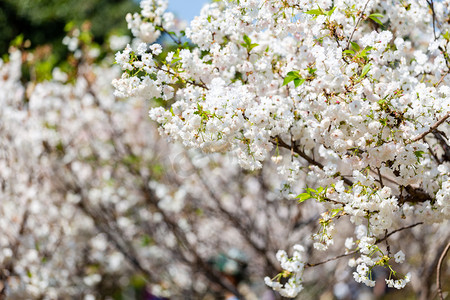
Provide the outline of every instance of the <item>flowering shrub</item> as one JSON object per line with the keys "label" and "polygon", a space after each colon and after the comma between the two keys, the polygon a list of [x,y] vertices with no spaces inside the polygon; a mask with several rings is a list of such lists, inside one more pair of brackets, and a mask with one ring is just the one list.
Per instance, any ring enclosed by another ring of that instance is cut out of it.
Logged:
{"label": "flowering shrub", "polygon": [[[347,255],[358,255],[349,264],[356,267],[355,280],[372,287],[375,283],[372,272],[375,267],[384,267],[390,273],[386,281],[389,287],[401,288],[412,279],[410,274],[399,274],[392,262],[403,263],[406,254],[387,242],[393,233],[425,223],[447,226],[450,213],[450,155],[448,142],[450,105],[450,42],[449,1],[355,1],[347,0],[297,1],[265,0],[219,1],[206,5],[185,31],[173,32],[173,17],[165,12],[166,0],[143,0],[141,13],[127,16],[129,26],[136,38],[133,44],[115,56],[123,71],[122,77],[114,82],[117,97],[143,96],[166,104],[150,109],[150,117],[159,123],[162,133],[189,148],[198,148],[206,152],[229,152],[236,157],[241,167],[250,170],[262,169],[270,157],[279,165],[277,173],[282,180],[281,193],[300,202],[315,201],[322,205],[322,217],[319,222],[320,230],[312,235],[315,250],[325,251],[334,243],[337,220],[345,217],[355,226],[354,234],[345,241]],[[285,296],[293,297],[302,290],[303,270],[308,264],[298,244],[291,259],[282,251],[277,256],[284,271],[272,279],[266,278],[266,283]],[[165,51],[155,42],[162,32],[166,34],[178,45],[175,51]],[[303,173],[307,174],[306,187],[300,179]],[[295,193],[297,188],[305,188],[303,193]],[[193,43],[184,42],[183,34]]]}

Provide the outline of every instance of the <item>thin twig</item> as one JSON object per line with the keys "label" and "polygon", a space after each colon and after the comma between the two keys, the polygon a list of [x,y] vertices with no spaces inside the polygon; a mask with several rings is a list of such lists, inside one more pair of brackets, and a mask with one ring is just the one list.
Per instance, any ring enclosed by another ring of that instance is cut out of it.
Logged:
{"label": "thin twig", "polygon": [[436,15],[435,13],[433,0],[428,0],[426,1],[430,8],[432,13],[433,32],[434,40],[436,40],[439,38],[436,35]]}
{"label": "thin twig", "polygon": [[380,168],[377,168],[377,172],[379,177],[379,181],[381,185],[381,187],[385,187],[384,186],[381,173],[380,170]]}
{"label": "thin twig", "polygon": [[[385,242],[387,250],[389,256],[391,255],[390,246],[387,238],[386,237]],[[386,230],[385,228],[385,237],[387,236],[388,232],[387,228]]]}
{"label": "thin twig", "polygon": [[339,259],[343,257],[349,256],[357,253],[359,251],[355,250],[354,251],[344,254],[339,255],[332,258],[328,259],[327,260],[316,263],[307,263],[305,266],[305,268],[311,267],[315,267],[326,263],[331,261]]}
{"label": "thin twig", "polygon": [[440,278],[441,272],[441,267],[443,263],[443,261],[448,252],[450,248],[450,242],[449,242],[442,253],[439,259],[437,267],[437,276],[436,274],[437,289],[439,296],[441,300],[444,300],[441,286],[441,282]]}
{"label": "thin twig", "polygon": [[379,239],[374,243],[377,244],[381,242],[382,242],[388,238],[392,235],[400,231],[401,231],[412,228],[419,225],[423,224],[423,222],[419,222],[408,226],[397,229],[393,231],[388,234],[387,234],[381,239]]}
{"label": "thin twig", "polygon": [[[305,268],[318,266],[337,259],[355,254],[359,251],[358,250],[354,250],[354,251],[344,254],[339,255],[329,259],[316,263],[306,263]],[[378,239],[375,243],[376,244],[380,243],[388,239],[391,235],[403,230],[409,229],[421,224],[423,224],[423,222],[418,222],[418,223],[410,225],[410,226],[403,227],[393,231],[390,233],[385,235],[382,239]]]}
{"label": "thin twig", "polygon": [[158,70],[165,72],[170,75],[175,76],[180,80],[195,86],[203,88],[207,90],[209,89],[203,81],[199,80],[203,83],[198,83],[193,80],[185,79],[181,78],[180,75],[170,71],[169,69],[165,69],[160,66],[156,65],[155,68]]}
{"label": "thin twig", "polygon": [[447,70],[441,77],[439,81],[432,86],[436,87],[439,86],[443,81],[445,77],[445,76],[449,74],[450,70]]}
{"label": "thin twig", "polygon": [[[285,143],[280,137],[276,137],[271,139],[271,141],[273,144],[289,150],[293,149],[294,152],[307,161],[310,165],[314,165],[319,167],[320,169],[324,169],[324,165],[310,157],[296,145],[294,143],[294,147]],[[349,179],[342,176],[340,176],[344,183],[352,187],[353,183],[350,179]]]}
{"label": "thin twig", "polygon": [[355,32],[356,31],[359,24],[364,15],[364,12],[367,6],[370,1],[371,0],[368,0],[365,5],[363,9],[360,14],[360,16],[354,28],[348,41],[347,45],[345,49],[348,49],[350,45],[352,39]]}
{"label": "thin twig", "polygon": [[428,134],[432,132],[438,128],[446,119],[450,117],[450,112],[446,112],[448,113],[445,115],[433,125],[430,128],[430,129],[416,137],[411,140],[411,142],[415,142],[420,140],[422,139]]}

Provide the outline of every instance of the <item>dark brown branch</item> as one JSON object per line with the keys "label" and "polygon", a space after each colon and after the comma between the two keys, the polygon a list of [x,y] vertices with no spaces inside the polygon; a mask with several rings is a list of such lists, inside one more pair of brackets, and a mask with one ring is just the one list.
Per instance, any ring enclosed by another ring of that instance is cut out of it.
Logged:
{"label": "dark brown branch", "polygon": [[381,187],[385,187],[384,186],[381,173],[380,170],[380,168],[377,168],[377,172],[379,177],[379,181],[381,185]]}
{"label": "dark brown branch", "polygon": [[[317,166],[321,169],[325,168],[324,167],[321,163],[317,161],[310,157],[296,145],[293,147],[284,142],[280,137],[276,137],[271,139],[271,142],[275,145],[277,145],[289,150],[291,150],[291,149],[297,154],[304,159],[311,165],[313,165]],[[353,182],[347,178],[340,176],[340,177],[347,185],[352,186]]]}
{"label": "dark brown branch", "polygon": [[[332,261],[348,256],[355,254],[359,251],[358,250],[354,250],[354,251],[336,256],[320,262],[316,263],[306,263],[305,268],[318,266],[326,263]],[[379,239],[374,243],[376,244],[380,243],[386,240],[392,235],[400,231],[412,228],[418,225],[423,224],[423,222],[419,222],[417,223],[409,226],[403,227],[393,231],[388,234],[384,234],[386,235],[381,239]]]}
{"label": "dark brown branch", "polygon": [[315,267],[326,263],[331,261],[339,259],[343,257],[349,256],[357,253],[358,251],[356,250],[345,254],[343,254],[339,255],[332,258],[328,259],[327,260],[316,263],[307,263],[305,266],[305,268],[311,267]]}
{"label": "dark brown branch", "polygon": [[397,229],[393,231],[388,234],[387,234],[382,238],[377,240],[375,243],[376,244],[380,243],[384,241],[390,237],[392,235],[398,232],[415,227],[416,226],[423,224],[423,222],[419,222],[408,226]]}
{"label": "dark brown branch", "polygon": [[441,277],[440,279],[441,273],[441,269],[443,262],[444,259],[450,249],[450,241],[446,246],[439,259],[437,266],[436,277],[437,289],[440,299],[440,300],[444,300],[444,299],[441,286]]}
{"label": "dark brown branch", "polygon": [[240,293],[227,278],[222,276],[205,262],[197,251],[189,242],[186,237],[179,228],[177,224],[167,216],[166,212],[160,208],[157,204],[159,201],[155,193],[148,185],[144,184],[142,187],[142,191],[147,203],[151,204],[162,215],[164,222],[175,236],[184,246],[195,259],[195,263],[202,269],[204,273],[210,281],[216,283],[226,290],[227,290],[239,298],[243,298]]}
{"label": "dark brown branch", "polygon": [[450,147],[447,142],[446,137],[443,133],[437,130],[434,132],[433,133],[434,137],[436,138],[439,144],[442,148],[444,153],[442,154],[441,161],[438,160],[439,164],[440,163],[447,161],[450,161]]}
{"label": "dark brown branch", "polygon": [[432,13],[433,32],[434,40],[436,40],[439,38],[436,35],[436,15],[435,13],[433,0],[428,0],[426,1],[430,8]]}
{"label": "dark brown branch", "polygon": [[95,226],[98,231],[104,233],[108,237],[108,241],[110,241],[113,245],[116,250],[123,254],[125,258],[129,261],[131,265],[144,274],[151,281],[155,280],[151,272],[144,268],[142,264],[137,257],[137,253],[134,253],[134,249],[128,248],[124,246],[115,235],[113,235],[111,231],[107,229],[101,221],[102,217],[100,214],[94,212],[88,205],[89,201],[83,194],[80,187],[76,187],[75,192],[83,198],[78,205],[81,211],[82,211],[93,220]]}
{"label": "dark brown branch", "polygon": [[450,117],[450,112],[446,112],[448,113],[445,115],[440,119],[433,125],[430,128],[430,129],[416,137],[411,140],[411,142],[415,142],[420,140],[422,139],[428,134],[432,132],[438,128],[442,123],[446,121],[446,119]]}
{"label": "dark brown branch", "polygon": [[449,74],[450,70],[447,70],[441,77],[438,82],[433,85],[435,87],[439,86],[443,81],[445,77],[445,76]]}
{"label": "dark brown branch", "polygon": [[241,217],[238,218],[223,207],[219,198],[206,181],[204,177],[200,173],[198,169],[191,162],[191,166],[196,172],[197,176],[207,192],[208,196],[216,203],[218,208],[235,227],[237,229],[238,229],[244,239],[255,251],[259,253],[264,257],[266,262],[269,266],[275,270],[279,270],[279,268],[274,262],[269,259],[268,252],[269,252],[266,247],[262,247],[255,242],[252,238],[248,229],[242,221]]}

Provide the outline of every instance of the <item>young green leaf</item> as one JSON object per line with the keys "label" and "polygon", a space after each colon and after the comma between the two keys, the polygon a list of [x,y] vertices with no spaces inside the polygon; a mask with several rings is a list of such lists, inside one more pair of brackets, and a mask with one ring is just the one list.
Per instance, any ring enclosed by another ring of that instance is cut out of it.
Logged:
{"label": "young green leaf", "polygon": [[296,200],[297,198],[299,203],[304,202],[304,201],[309,199],[312,198],[310,194],[308,193],[301,193],[303,194],[299,194],[296,198]]}
{"label": "young green leaf", "polygon": [[356,55],[356,58],[361,58],[359,57],[366,58],[367,55],[369,51],[373,49],[374,48],[370,46],[366,46],[365,48]]}
{"label": "young green leaf", "polygon": [[378,13],[375,13],[368,16],[370,17],[383,18],[384,16],[383,15]]}
{"label": "young green leaf", "polygon": [[370,63],[369,63],[365,65],[362,70],[360,77],[362,78],[369,72],[371,65]]}
{"label": "young green leaf", "polygon": [[336,6],[334,7],[329,11],[326,12],[327,17],[328,16],[331,16],[337,7]]}
{"label": "young green leaf", "polygon": [[418,158],[418,159],[423,157],[423,155],[425,152],[421,150],[416,150],[418,151],[414,151],[415,156]]}
{"label": "young green leaf", "polygon": [[[296,87],[302,84],[305,81],[302,78],[301,77],[298,71],[289,71],[284,79],[283,84],[282,86],[286,85],[293,80]],[[295,80],[300,80],[298,81],[296,82]]]}
{"label": "young green leaf", "polygon": [[252,43],[250,38],[246,35],[243,36],[244,42],[245,43],[241,43],[241,46],[245,47],[249,53],[254,47],[255,47],[259,45],[260,44]]}
{"label": "young green leaf", "polygon": [[251,44],[251,40],[248,36],[244,34],[243,38],[245,43],[245,44],[250,45]]}
{"label": "young green leaf", "polygon": [[450,34],[448,30],[443,34],[443,38],[448,41],[450,41]]}
{"label": "young green leaf", "polygon": [[305,79],[301,78],[296,78],[295,80],[294,78],[294,83],[295,87],[297,87],[304,83],[305,81]]}
{"label": "young green leaf", "polygon": [[383,24],[380,20],[379,21],[377,17],[370,17],[369,15],[369,19],[370,19],[376,23],[381,24],[379,25],[383,26]]}
{"label": "young green leaf", "polygon": [[355,42],[349,42],[351,43],[351,47],[356,51],[360,51],[360,46]]}
{"label": "young green leaf", "polygon": [[316,16],[320,15],[324,15],[323,11],[320,9],[314,9],[307,11],[304,13],[309,14],[316,15]]}

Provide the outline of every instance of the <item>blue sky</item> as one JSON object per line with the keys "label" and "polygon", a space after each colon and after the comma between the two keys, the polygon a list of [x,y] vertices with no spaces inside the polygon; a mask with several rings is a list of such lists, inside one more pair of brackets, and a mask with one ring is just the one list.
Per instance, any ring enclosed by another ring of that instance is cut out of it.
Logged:
{"label": "blue sky", "polygon": [[169,0],[169,8],[168,10],[172,12],[177,16],[189,22],[190,21],[196,16],[199,15],[201,9],[204,4],[210,2],[207,0]]}

